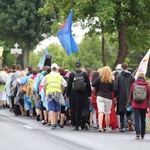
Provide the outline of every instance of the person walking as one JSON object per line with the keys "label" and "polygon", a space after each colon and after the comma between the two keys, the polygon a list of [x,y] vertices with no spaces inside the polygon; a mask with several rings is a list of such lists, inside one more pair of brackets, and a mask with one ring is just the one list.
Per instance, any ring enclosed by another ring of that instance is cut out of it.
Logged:
{"label": "person walking", "polygon": [[97,98],[98,114],[99,128],[99,132],[102,132],[103,128],[102,130],[103,119],[104,113],[105,115],[106,131],[107,133],[109,130],[110,121],[110,117],[112,102],[112,92],[116,92],[115,85],[114,86],[114,81],[112,79],[112,75],[111,70],[109,66],[104,66],[102,70],[100,76],[99,76],[93,81],[92,86],[95,87],[96,87],[97,91]]}
{"label": "person walking", "polygon": [[141,135],[142,140],[143,139],[145,134],[145,130],[146,124],[145,125],[146,119],[145,121],[146,117],[146,114],[148,106],[148,102],[150,97],[150,89],[149,85],[146,81],[145,75],[143,73],[139,73],[137,77],[137,81],[134,83],[132,85],[130,93],[130,98],[132,105],[134,115],[135,123],[136,139],[139,139]]}
{"label": "person walking", "polygon": [[51,124],[51,129],[55,129],[57,126],[58,113],[60,112],[60,108],[61,106],[60,102],[61,92],[62,88],[67,86],[67,82],[66,81],[58,72],[59,66],[55,63],[54,62],[51,66],[51,72],[44,77],[45,82],[44,83],[44,90],[47,98],[45,99],[47,99],[49,115],[49,120]]}
{"label": "person walking", "polygon": [[2,68],[2,71],[0,71],[0,108],[3,108],[1,107],[5,108],[6,104],[6,97],[7,99],[5,88],[6,88],[6,84],[8,76],[8,68],[6,65],[3,70]]}
{"label": "person walking", "polygon": [[131,117],[131,113],[133,112],[126,111],[126,108],[129,102],[130,90],[130,89],[132,85],[135,81],[135,79],[133,75],[126,69],[128,69],[128,65],[124,63],[121,65],[122,71],[118,76],[117,76],[115,81],[116,87],[117,93],[116,91],[117,103],[117,110],[118,108],[117,112],[119,112],[120,118],[120,132],[124,132],[125,130],[125,125],[124,118],[125,114],[126,114],[128,125],[129,132],[130,131],[134,130],[132,128]]}
{"label": "person walking", "polygon": [[83,129],[89,129],[89,121],[90,113],[89,109],[91,96],[91,88],[89,78],[86,72],[85,72],[81,70],[81,66],[82,66],[80,61],[77,61],[75,64],[75,71],[71,72],[69,77],[68,79],[68,83],[66,95],[66,99],[69,100],[70,105],[71,117],[71,124],[73,125],[74,129],[75,130],[79,130],[79,126],[80,127]]}

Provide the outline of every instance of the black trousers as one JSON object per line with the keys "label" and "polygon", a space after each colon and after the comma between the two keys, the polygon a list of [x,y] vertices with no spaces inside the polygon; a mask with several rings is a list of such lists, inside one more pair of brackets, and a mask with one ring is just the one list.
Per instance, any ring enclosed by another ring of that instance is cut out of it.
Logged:
{"label": "black trousers", "polygon": [[11,99],[12,109],[14,109],[14,98],[16,97],[12,96],[9,98]]}
{"label": "black trousers", "polygon": [[147,109],[134,108],[133,110],[134,114],[135,124],[135,128],[136,134],[139,134],[144,135],[145,133],[146,122],[145,118],[146,120],[146,115]]}
{"label": "black trousers", "polygon": [[124,118],[126,114],[127,121],[132,119],[131,118],[132,111],[127,111],[125,112],[119,112],[120,118],[120,124],[121,128],[125,128],[126,127],[125,124],[125,118]]}

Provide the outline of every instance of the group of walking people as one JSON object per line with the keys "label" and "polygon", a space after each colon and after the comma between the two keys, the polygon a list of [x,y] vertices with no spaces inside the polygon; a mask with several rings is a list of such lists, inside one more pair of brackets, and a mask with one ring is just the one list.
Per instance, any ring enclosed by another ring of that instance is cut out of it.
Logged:
{"label": "group of walking people", "polygon": [[131,72],[128,71],[128,65],[124,63],[120,65],[120,68],[116,68],[116,70],[112,72],[109,66],[105,66],[99,69],[83,68],[81,62],[78,60],[75,64],[75,70],[73,71],[65,70],[54,63],[49,67],[44,66],[41,71],[28,66],[27,70],[22,70],[21,65],[13,65],[11,70],[5,66],[0,73],[0,92],[1,108],[7,104],[10,110],[17,116],[22,116],[35,117],[37,121],[42,121],[42,125],[48,124],[52,130],[56,129],[59,123],[60,128],[63,128],[65,124],[74,126],[74,130],[86,129],[87,130],[91,127],[98,129],[99,132],[109,132],[110,130],[119,129],[120,132],[133,131],[135,130],[136,134],[136,139],[144,138],[146,131],[146,114],[149,107],[150,89],[149,85],[143,73],[139,73],[136,80]]}

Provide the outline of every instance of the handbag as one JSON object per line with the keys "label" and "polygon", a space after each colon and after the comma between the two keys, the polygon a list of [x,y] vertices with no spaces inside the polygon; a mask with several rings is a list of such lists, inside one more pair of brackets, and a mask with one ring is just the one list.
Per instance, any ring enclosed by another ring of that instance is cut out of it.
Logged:
{"label": "handbag", "polygon": [[27,84],[24,84],[24,85],[20,87],[20,92],[23,94],[25,94],[27,90]]}

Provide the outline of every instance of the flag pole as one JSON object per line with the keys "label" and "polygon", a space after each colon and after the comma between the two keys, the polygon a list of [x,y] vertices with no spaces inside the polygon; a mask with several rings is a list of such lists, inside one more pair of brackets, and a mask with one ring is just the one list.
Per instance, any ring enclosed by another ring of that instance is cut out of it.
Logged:
{"label": "flag pole", "polygon": [[133,71],[133,75],[135,75],[140,65],[138,65],[138,66],[134,72]]}
{"label": "flag pole", "polygon": [[64,68],[66,55],[65,51],[64,50],[64,55],[62,64],[62,68]]}

